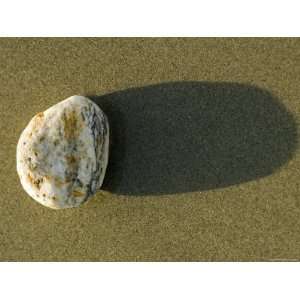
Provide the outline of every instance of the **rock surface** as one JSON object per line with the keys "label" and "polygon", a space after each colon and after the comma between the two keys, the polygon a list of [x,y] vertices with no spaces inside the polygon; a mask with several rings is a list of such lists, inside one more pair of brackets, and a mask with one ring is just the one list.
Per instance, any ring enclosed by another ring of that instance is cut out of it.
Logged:
{"label": "rock surface", "polygon": [[95,103],[83,96],[73,96],[34,116],[22,133],[17,146],[17,170],[22,185],[26,192],[35,200],[45,206],[56,209],[75,207],[84,202],[101,187],[104,177],[108,161],[109,133],[108,121],[105,115]]}

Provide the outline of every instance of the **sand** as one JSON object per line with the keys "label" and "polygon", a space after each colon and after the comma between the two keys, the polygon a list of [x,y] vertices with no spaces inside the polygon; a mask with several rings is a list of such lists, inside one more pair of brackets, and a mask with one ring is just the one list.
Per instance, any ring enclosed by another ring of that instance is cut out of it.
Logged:
{"label": "sand", "polygon": [[[300,39],[190,38],[145,38],[70,38],[28,39],[0,38],[0,159],[1,163],[0,218],[0,261],[295,261],[300,260],[300,159],[298,143],[300,112]],[[108,115],[112,130],[111,154],[103,191],[99,192],[80,208],[56,211],[42,206],[31,199],[22,188],[16,172],[16,145],[22,131],[33,115],[74,94],[89,95]]]}

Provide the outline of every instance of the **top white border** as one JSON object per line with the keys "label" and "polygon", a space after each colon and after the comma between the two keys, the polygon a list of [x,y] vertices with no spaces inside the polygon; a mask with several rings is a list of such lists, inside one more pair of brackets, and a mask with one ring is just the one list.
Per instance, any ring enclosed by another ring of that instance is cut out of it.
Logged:
{"label": "top white border", "polygon": [[32,37],[60,36],[80,37],[87,36],[150,37],[172,37],[176,36],[191,37],[223,36],[238,37],[254,37],[299,36],[300,32],[299,19],[299,1],[288,0],[282,1],[270,1],[254,0],[250,1],[224,0],[195,1],[159,0],[144,1],[138,0],[111,0],[107,1],[95,0],[76,1],[62,0],[46,0],[42,1],[32,0],[21,1],[17,0],[1,1],[0,18],[0,36],[4,37],[9,36]]}

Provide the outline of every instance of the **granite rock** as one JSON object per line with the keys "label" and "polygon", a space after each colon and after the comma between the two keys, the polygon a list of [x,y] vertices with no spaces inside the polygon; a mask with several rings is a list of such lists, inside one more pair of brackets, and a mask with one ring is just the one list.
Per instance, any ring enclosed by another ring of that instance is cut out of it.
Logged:
{"label": "granite rock", "polygon": [[26,192],[35,200],[45,206],[56,209],[76,207],[83,203],[101,187],[104,177],[108,161],[109,141],[109,125],[106,116],[96,104],[84,96],[73,96],[34,116],[22,133],[17,146],[17,170],[22,185]]}

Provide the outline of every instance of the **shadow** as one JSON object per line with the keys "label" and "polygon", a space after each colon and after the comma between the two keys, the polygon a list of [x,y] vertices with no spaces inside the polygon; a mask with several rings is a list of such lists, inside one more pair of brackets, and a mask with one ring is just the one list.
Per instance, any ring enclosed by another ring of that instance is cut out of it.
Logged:
{"label": "shadow", "polygon": [[106,176],[102,188],[118,194],[137,195],[151,195],[170,194],[215,189],[245,182],[269,175],[291,158],[297,146],[297,128],[292,116],[277,99],[267,91],[250,85],[220,82],[172,82],[138,88],[134,88],[101,96],[88,96],[101,107],[108,117],[111,129],[111,139],[110,158]]}

